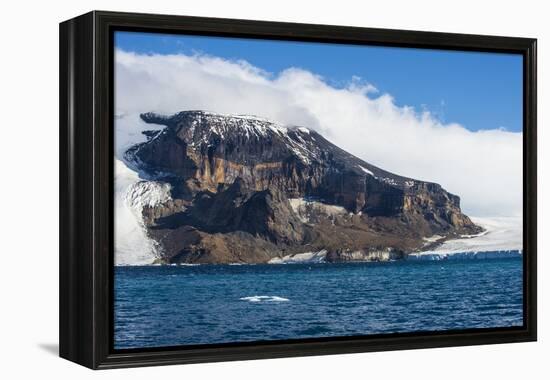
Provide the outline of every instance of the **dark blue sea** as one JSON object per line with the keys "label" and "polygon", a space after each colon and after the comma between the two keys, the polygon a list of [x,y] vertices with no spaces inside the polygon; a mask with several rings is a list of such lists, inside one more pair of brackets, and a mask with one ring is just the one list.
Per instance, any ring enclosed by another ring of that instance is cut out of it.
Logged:
{"label": "dark blue sea", "polygon": [[115,349],[184,345],[362,335],[385,333],[520,326],[523,322],[522,299],[522,258],[450,261],[403,261],[378,263],[259,265],[223,265],[115,267]]}

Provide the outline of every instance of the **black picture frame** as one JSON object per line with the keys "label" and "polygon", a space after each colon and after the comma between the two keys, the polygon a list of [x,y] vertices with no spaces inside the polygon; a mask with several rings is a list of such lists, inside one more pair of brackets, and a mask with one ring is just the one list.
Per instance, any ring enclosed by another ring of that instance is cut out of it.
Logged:
{"label": "black picture frame", "polygon": [[[60,23],[60,280],[60,356],[69,360],[94,369],[317,355],[469,345],[535,341],[537,336],[537,263],[537,245],[536,90],[536,39],[394,30],[227,19],[94,11]],[[348,44],[408,47],[470,51],[519,53],[523,56],[523,194],[524,326],[515,328],[481,329],[380,335],[251,343],[210,345],[206,347],[189,346],[119,351],[113,350],[113,164],[113,34],[115,30],[158,32],[278,40],[309,41]]]}

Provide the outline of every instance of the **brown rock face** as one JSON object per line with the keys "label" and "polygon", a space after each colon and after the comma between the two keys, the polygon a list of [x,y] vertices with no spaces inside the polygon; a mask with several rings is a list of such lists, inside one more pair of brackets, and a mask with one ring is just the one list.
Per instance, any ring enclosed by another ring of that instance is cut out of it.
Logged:
{"label": "brown rock face", "polygon": [[436,234],[448,236],[481,232],[460,209],[460,198],[444,190],[438,184],[419,181],[390,173],[368,163],[340,149],[315,132],[301,127],[283,127],[269,121],[253,117],[220,115],[196,111],[186,111],[167,117],[150,113],[140,115],[145,122],[164,125],[164,130],[157,132],[146,132],[149,141],[129,148],[125,158],[153,178],[170,183],[172,199],[154,207],[144,207],[143,214],[149,235],[159,243],[164,262],[263,262],[286,254],[326,249],[331,262],[356,258],[397,257],[422,246],[422,238]]}

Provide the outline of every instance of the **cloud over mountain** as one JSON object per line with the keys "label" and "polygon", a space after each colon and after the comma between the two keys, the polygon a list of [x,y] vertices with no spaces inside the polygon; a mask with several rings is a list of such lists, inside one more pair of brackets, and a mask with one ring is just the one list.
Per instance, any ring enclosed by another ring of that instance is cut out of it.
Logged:
{"label": "cloud over mountain", "polygon": [[351,77],[348,86],[341,88],[332,87],[328,81],[314,73],[298,68],[289,68],[274,75],[243,61],[231,61],[216,57],[200,55],[141,55],[117,50],[115,56],[115,106],[117,115],[131,115],[117,123],[117,145],[126,145],[123,136],[136,135],[142,130],[151,128],[136,121],[139,113],[153,111],[167,114],[185,110],[199,109],[232,114],[252,114],[268,118],[284,124],[303,125],[317,130],[338,146],[369,162],[401,175],[439,183],[449,191],[462,197],[462,210],[473,215],[520,215],[522,206],[522,134],[509,132],[488,125],[486,130],[472,132],[458,124],[444,124],[427,111],[420,112],[410,107],[398,107],[390,94],[380,94],[370,85]]}

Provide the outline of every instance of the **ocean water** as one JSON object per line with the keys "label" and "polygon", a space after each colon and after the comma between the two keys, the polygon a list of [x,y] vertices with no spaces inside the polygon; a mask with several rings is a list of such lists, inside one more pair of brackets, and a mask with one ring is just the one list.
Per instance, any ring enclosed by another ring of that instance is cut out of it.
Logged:
{"label": "ocean water", "polygon": [[257,265],[144,266],[138,267],[115,267],[114,344],[117,349],[326,337],[364,335],[385,333],[521,326],[523,322],[522,258],[505,259],[442,261],[403,261],[380,263]]}

